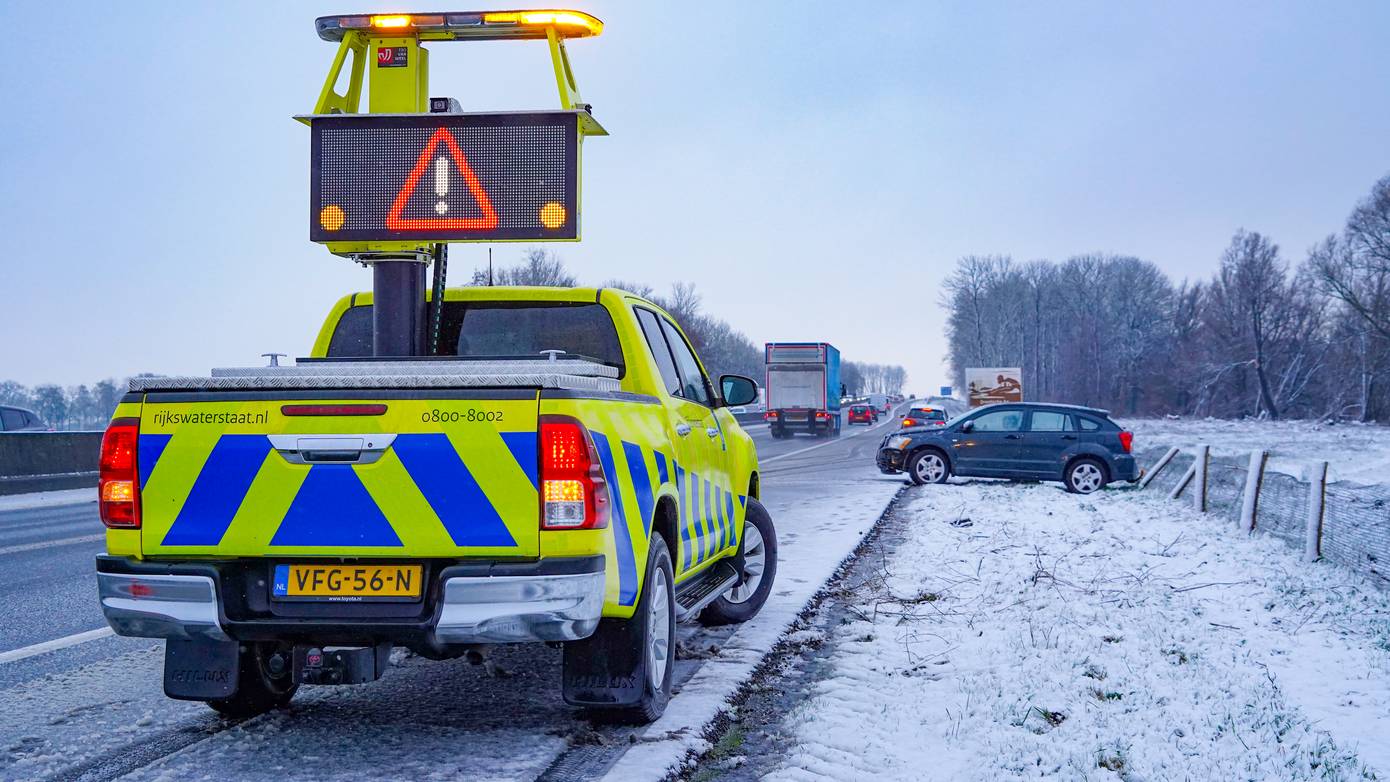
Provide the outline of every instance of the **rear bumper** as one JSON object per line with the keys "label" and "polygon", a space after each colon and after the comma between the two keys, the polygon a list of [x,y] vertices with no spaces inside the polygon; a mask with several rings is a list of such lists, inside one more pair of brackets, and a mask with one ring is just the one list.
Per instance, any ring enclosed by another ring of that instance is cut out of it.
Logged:
{"label": "rear bumper", "polygon": [[1141,473],[1133,456],[1128,454],[1123,454],[1112,457],[1112,468],[1114,471],[1113,480],[1133,482],[1140,478]]}
{"label": "rear bumper", "polygon": [[102,555],[97,558],[99,596],[104,615],[116,634],[136,637],[357,644],[388,641],[400,645],[434,648],[460,644],[579,640],[592,634],[601,620],[605,587],[604,556],[551,558],[530,562],[427,562],[427,593],[415,603],[272,603],[268,597],[269,562],[238,560],[218,562],[155,563]]}

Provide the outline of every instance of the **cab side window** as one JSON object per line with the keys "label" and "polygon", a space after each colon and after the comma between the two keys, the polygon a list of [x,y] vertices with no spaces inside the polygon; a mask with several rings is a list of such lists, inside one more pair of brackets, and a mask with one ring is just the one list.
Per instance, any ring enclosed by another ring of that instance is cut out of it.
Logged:
{"label": "cab side window", "polygon": [[1022,429],[1023,411],[1019,410],[1007,410],[983,414],[974,419],[974,432],[1017,432]]}
{"label": "cab side window", "polygon": [[681,383],[679,393],[675,395],[709,407],[713,406],[713,400],[708,383],[691,349],[677,329],[668,321],[663,318],[659,322],[669,344],[679,372]]}
{"label": "cab side window", "polygon": [[682,386],[677,368],[660,326],[657,316],[652,312],[643,308],[635,308],[636,314],[648,346],[654,358],[668,394],[681,396]]}
{"label": "cab side window", "polygon": [[1031,418],[1030,431],[1035,432],[1069,432],[1074,431],[1070,415],[1065,413],[1050,411],[1034,411]]}

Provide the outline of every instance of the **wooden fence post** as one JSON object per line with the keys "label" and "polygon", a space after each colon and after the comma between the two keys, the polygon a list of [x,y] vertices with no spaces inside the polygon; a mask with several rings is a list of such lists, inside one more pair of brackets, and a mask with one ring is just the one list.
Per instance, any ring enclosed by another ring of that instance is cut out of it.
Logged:
{"label": "wooden fence post", "polygon": [[1193,508],[1200,513],[1205,513],[1207,508],[1206,500],[1210,445],[1200,443],[1197,448],[1197,456],[1193,466],[1194,470],[1193,479]]}
{"label": "wooden fence post", "polygon": [[1309,478],[1309,501],[1305,532],[1303,562],[1314,562],[1321,556],[1320,543],[1325,500],[1325,493],[1328,462],[1320,461],[1311,465],[1308,472]]}
{"label": "wooden fence post", "polygon": [[1173,500],[1178,499],[1183,491],[1193,479],[1196,469],[1196,463],[1195,461],[1181,477],[1170,492],[1168,499]]}
{"label": "wooden fence post", "polygon": [[1262,485],[1262,479],[1268,453],[1261,449],[1254,449],[1250,455],[1250,460],[1243,493],[1241,514],[1238,526],[1239,530],[1249,533],[1255,528],[1259,493]]}
{"label": "wooden fence post", "polygon": [[1155,479],[1160,472],[1166,468],[1179,452],[1178,447],[1170,447],[1167,451],[1141,479],[1138,485],[1138,489],[1144,489]]}

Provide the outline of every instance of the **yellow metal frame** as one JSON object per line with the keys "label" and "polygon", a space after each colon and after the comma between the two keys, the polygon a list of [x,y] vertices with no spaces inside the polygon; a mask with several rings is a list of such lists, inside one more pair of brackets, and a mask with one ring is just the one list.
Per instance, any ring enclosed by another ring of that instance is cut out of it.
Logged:
{"label": "yellow metal frame", "polygon": [[[407,47],[406,65],[394,68],[372,68],[367,114],[428,112],[429,52],[420,45],[422,40],[448,40],[425,32],[415,33],[399,30],[366,31],[350,30],[343,35],[314,108],[314,115],[359,113],[367,62],[375,60],[381,48]],[[547,26],[545,34],[562,109],[579,111],[580,178],[579,189],[582,194],[582,144],[585,136],[604,136],[609,134],[588,112],[588,105],[583,102],[565,47],[565,37],[553,26]],[[432,242],[329,242],[324,245],[334,254],[350,257],[405,253],[426,254],[431,251]],[[349,71],[346,91],[340,94],[336,90],[346,67]],[[313,120],[309,117],[300,117],[307,125]]]}

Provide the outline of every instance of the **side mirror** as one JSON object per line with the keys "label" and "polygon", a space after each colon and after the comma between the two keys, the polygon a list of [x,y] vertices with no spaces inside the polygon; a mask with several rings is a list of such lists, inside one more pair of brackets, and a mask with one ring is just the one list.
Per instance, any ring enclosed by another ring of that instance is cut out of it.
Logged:
{"label": "side mirror", "polygon": [[756,384],[752,379],[737,375],[722,375],[720,380],[723,399],[727,406],[741,406],[754,403],[758,397]]}
{"label": "side mirror", "polygon": [[965,421],[960,426],[960,431],[963,433],[968,433],[974,430],[974,421]]}
{"label": "side mirror", "polygon": [[905,414],[899,414],[898,417],[899,418],[901,419],[906,417]]}

